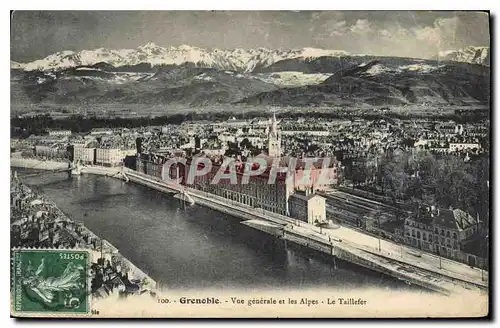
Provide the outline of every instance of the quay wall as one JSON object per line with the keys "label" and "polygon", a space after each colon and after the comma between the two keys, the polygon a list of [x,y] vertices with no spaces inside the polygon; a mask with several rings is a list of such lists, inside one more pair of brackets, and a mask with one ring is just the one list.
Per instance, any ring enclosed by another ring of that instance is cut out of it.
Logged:
{"label": "quay wall", "polygon": [[268,225],[266,221],[258,220],[247,220],[240,222],[244,225],[248,226],[266,233],[271,235],[275,237],[282,238],[284,233],[284,231],[281,226],[276,225],[272,224]]}
{"label": "quay wall", "polygon": [[349,251],[339,247],[333,247],[332,250],[332,255],[342,260],[353,263],[363,267],[386,275],[391,276],[404,281],[410,284],[417,285],[433,291],[448,295],[451,293],[448,290],[430,282],[397,272],[392,269],[385,266],[379,263],[380,262],[373,261],[365,257],[360,254],[356,254],[355,252]]}
{"label": "quay wall", "polygon": [[120,168],[96,167],[98,166],[85,166],[81,168],[81,173],[84,173],[98,175],[122,178],[121,172]]}
{"label": "quay wall", "polygon": [[[282,239],[293,243],[331,256],[334,258],[355,264],[360,266],[407,282],[407,283],[417,285],[433,291],[445,294],[449,294],[449,291],[429,282],[407,275],[402,272],[397,272],[390,268],[385,266],[379,262],[370,259],[361,251],[356,251],[352,249],[347,245],[342,246],[338,243],[327,244],[323,241],[317,241],[314,237],[305,235],[300,233],[296,233],[292,230],[286,228],[283,232]],[[266,232],[265,230],[258,228],[256,229]]]}

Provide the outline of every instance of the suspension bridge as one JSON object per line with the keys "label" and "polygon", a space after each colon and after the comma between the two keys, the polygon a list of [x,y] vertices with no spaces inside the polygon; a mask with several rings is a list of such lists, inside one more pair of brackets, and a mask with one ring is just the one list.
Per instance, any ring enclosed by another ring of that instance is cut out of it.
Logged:
{"label": "suspension bridge", "polygon": [[[36,172],[31,172],[23,174],[19,174],[20,177],[25,178],[38,176],[42,176],[59,173],[63,172],[67,172],[70,174],[75,175],[79,175],[81,171],[82,166],[78,163],[74,163],[68,161],[67,166],[66,168],[46,169],[40,170]],[[41,163],[37,163],[37,164],[30,166],[25,167],[23,168],[29,170],[33,169],[37,169],[38,167]],[[19,172],[15,171],[16,177],[17,177]]]}

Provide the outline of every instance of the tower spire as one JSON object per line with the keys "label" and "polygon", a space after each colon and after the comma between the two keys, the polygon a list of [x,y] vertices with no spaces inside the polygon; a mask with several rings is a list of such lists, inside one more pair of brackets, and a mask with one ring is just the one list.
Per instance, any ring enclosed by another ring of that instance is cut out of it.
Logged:
{"label": "tower spire", "polygon": [[273,109],[273,117],[271,126],[268,132],[268,155],[274,157],[280,157],[281,153],[281,138],[278,131],[277,120],[276,121],[275,109]]}
{"label": "tower spire", "polygon": [[276,115],[276,111],[277,110],[273,109],[273,116],[271,128],[271,133],[274,134],[274,135],[276,138],[278,133],[277,128],[277,124]]}

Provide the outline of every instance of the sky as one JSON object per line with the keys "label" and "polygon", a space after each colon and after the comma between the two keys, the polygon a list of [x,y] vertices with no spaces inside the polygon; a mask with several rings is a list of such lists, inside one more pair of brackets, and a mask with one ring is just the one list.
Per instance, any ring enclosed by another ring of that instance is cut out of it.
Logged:
{"label": "sky", "polygon": [[14,11],[11,17],[11,60],[25,62],[43,58],[58,51],[67,50],[77,51],[104,47],[112,49],[133,48],[152,42],[160,46],[178,46],[184,44],[205,48],[219,48],[226,49],[241,48],[248,49],[253,48],[296,49],[308,47],[346,51],[350,53],[423,58],[431,58],[440,51],[458,49],[470,46],[489,46],[489,16],[485,12],[389,11],[113,11]]}

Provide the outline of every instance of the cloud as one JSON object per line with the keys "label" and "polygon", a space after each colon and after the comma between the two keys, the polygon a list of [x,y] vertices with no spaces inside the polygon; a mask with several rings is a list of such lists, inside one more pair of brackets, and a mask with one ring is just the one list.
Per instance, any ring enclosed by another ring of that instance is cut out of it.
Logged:
{"label": "cloud", "polygon": [[363,14],[351,12],[346,12],[341,15],[327,12],[316,12],[310,14],[308,31],[316,46],[324,48],[333,47],[346,50],[354,53],[431,58],[439,51],[457,48],[464,45],[457,43],[457,31],[463,23],[458,16],[439,16],[435,14],[430,16],[420,12],[416,13],[403,12],[399,15],[392,14],[382,15],[367,12]]}
{"label": "cloud", "polygon": [[438,45],[452,43],[455,41],[457,28],[460,22],[458,17],[454,17],[452,18],[440,18],[436,19],[432,27],[428,26],[424,27],[413,28],[412,30],[416,38],[421,41],[434,45]]}
{"label": "cloud", "polygon": [[365,35],[371,33],[372,31],[371,23],[366,19],[358,19],[355,24],[350,27],[350,31],[355,34],[361,35]]}
{"label": "cloud", "polygon": [[390,30],[385,29],[382,29],[378,30],[379,35],[383,37],[387,38],[391,37],[391,35],[389,31]]}
{"label": "cloud", "polygon": [[308,30],[311,32],[321,36],[326,37],[333,35],[344,35],[346,28],[346,22],[343,18],[344,16],[342,12],[330,12],[326,11],[324,12],[313,12],[310,14],[309,25],[310,25]]}
{"label": "cloud", "polygon": [[16,12],[11,26],[11,55],[13,60],[24,62],[42,58],[57,51],[90,49],[104,47],[116,49],[133,48],[151,41],[163,46],[186,44],[202,47],[231,48],[256,48],[261,47],[291,49],[309,47],[344,50],[352,53],[429,58],[436,55],[437,51],[459,49],[470,45],[489,46],[489,16],[484,13],[471,12],[389,11],[248,11],[182,12],[167,11],[105,12],[80,11],[68,12]]}
{"label": "cloud", "polygon": [[348,30],[347,24],[346,21],[328,21],[327,25],[326,23],[325,25],[325,29],[330,32],[329,35],[332,36],[341,36],[345,34]]}
{"label": "cloud", "polygon": [[423,27],[425,28],[413,29],[416,39],[422,41],[426,42],[430,44],[434,44],[438,45],[441,41],[441,37],[439,31],[433,28],[429,27]]}
{"label": "cloud", "polygon": [[432,25],[425,26],[421,25],[408,28],[403,27],[399,22],[395,23],[392,25],[386,25],[383,27],[376,27],[367,20],[359,20],[351,27],[351,31],[359,35],[368,34],[370,31],[376,33],[381,39],[386,41],[403,42],[410,41],[423,44],[425,46],[437,46],[447,44],[454,41],[456,38],[456,32],[460,22],[458,17],[454,17],[452,18],[439,18],[434,21]]}

